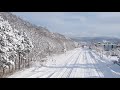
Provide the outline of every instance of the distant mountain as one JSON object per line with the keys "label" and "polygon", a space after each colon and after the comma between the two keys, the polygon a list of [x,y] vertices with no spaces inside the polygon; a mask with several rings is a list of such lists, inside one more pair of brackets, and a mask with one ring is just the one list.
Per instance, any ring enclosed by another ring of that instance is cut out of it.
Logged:
{"label": "distant mountain", "polygon": [[81,42],[103,42],[104,40],[109,41],[115,43],[116,43],[120,42],[120,39],[119,38],[111,37],[72,37],[71,39],[75,41],[79,42],[83,41]]}

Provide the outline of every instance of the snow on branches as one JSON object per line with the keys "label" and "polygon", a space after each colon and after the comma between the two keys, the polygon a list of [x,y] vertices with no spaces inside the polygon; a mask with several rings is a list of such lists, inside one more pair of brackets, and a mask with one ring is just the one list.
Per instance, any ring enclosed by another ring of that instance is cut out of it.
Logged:
{"label": "snow on branches", "polygon": [[10,64],[14,65],[15,59],[15,58],[18,54],[18,52],[23,53],[25,54],[30,52],[30,51],[33,47],[32,43],[30,41],[27,37],[27,36],[24,32],[20,32],[17,30],[12,28],[8,21],[5,21],[0,15],[0,67],[5,67],[9,65]]}

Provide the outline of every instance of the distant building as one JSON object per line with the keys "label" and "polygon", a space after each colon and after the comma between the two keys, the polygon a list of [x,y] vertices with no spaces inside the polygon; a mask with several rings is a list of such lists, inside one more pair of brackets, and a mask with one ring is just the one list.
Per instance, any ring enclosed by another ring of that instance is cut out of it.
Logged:
{"label": "distant building", "polygon": [[120,44],[117,44],[117,48],[120,48]]}
{"label": "distant building", "polygon": [[102,43],[102,45],[105,51],[107,51],[112,50],[117,48],[117,44],[112,43],[108,42],[104,43]]}
{"label": "distant building", "polygon": [[107,42],[101,42],[95,43],[96,48],[97,47],[101,47],[106,51],[112,50],[117,48],[117,44],[116,44],[109,42],[105,41]]}

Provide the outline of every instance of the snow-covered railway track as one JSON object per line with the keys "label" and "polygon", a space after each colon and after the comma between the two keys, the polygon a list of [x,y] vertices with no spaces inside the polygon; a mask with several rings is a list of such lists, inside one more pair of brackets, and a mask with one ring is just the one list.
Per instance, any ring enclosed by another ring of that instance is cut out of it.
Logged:
{"label": "snow-covered railway track", "polygon": [[[111,63],[109,59],[105,58],[105,60],[103,57],[103,59],[94,52],[92,50],[79,48],[66,53],[66,55],[64,54],[53,56],[54,60],[56,60],[55,64],[53,64],[51,60],[46,66],[38,68],[37,67],[33,67],[17,73],[11,76],[10,77],[10,78],[14,77],[15,78],[47,78],[107,78],[105,77],[109,78],[113,77],[116,78],[120,77],[120,75],[119,66],[114,65],[111,65]],[[108,64],[110,64],[111,66],[108,67]],[[50,59],[49,57],[48,59]],[[35,69],[37,70],[34,70]]]}
{"label": "snow-covered railway track", "polygon": [[66,61],[64,65],[60,66],[52,65],[54,66],[47,66],[45,67],[49,68],[53,69],[51,68],[55,69],[51,74],[51,72],[46,75],[46,73],[45,73],[42,75],[38,76],[39,78],[43,77],[50,78],[55,78],[56,77],[57,78],[58,77],[60,73],[64,72],[64,70],[67,70],[65,68],[69,62],[70,63],[74,58],[74,55],[78,53],[78,51],[77,51],[70,56],[70,57],[65,60]]}
{"label": "snow-covered railway track", "polygon": [[[72,67],[67,76],[68,79],[70,77],[73,71],[74,68],[75,70],[74,66],[73,69]],[[78,60],[79,60],[79,58],[81,53],[81,51],[78,55],[77,59],[76,59],[74,64],[72,65],[76,65]]]}
{"label": "snow-covered railway track", "polygon": [[[68,62],[66,62],[65,66],[66,67],[61,69],[62,71],[61,70],[59,74],[61,74],[57,76],[62,78],[63,77],[64,78],[68,78],[72,72],[72,71],[74,67],[73,67],[77,61],[76,57],[77,58],[78,58],[80,53],[82,52],[76,52],[78,53],[74,54],[74,58],[72,57],[73,58],[69,58]],[[72,66],[71,67],[71,65],[72,65]]]}
{"label": "snow-covered railway track", "polygon": [[[94,58],[91,56],[93,54],[90,52],[89,51],[89,56],[92,57],[90,59],[93,65],[93,66],[95,69],[98,75],[98,78],[102,78],[103,77],[102,73],[103,73],[100,69],[100,67],[99,69],[97,65],[96,67],[96,65],[98,61]],[[91,55],[90,54],[91,53]]]}

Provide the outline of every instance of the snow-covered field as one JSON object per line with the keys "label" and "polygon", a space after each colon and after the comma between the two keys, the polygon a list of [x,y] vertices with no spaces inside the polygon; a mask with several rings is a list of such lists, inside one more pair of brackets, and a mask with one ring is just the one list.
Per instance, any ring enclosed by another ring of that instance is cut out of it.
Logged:
{"label": "snow-covered field", "polygon": [[38,62],[38,64],[32,65],[34,66],[28,69],[25,69],[21,71],[17,72],[14,74],[8,77],[9,78],[119,78],[120,76],[120,66],[116,65],[118,64],[113,64],[112,60],[114,60],[117,58],[113,57],[106,57],[100,58],[100,56],[96,53],[95,52],[90,50],[86,48],[82,49],[83,48],[78,48],[70,51],[68,51],[64,54],[59,55],[55,55],[51,57],[48,57],[49,61],[44,67],[41,67]]}

